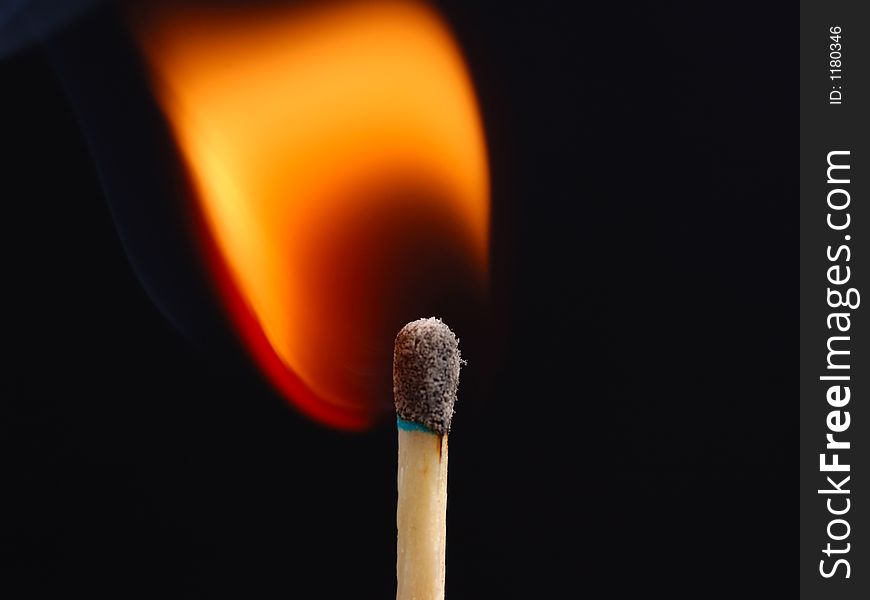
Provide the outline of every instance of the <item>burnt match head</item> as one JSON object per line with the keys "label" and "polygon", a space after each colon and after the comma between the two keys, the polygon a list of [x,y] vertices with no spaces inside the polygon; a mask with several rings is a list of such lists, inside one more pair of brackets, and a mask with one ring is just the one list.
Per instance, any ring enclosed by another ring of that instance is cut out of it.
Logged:
{"label": "burnt match head", "polygon": [[404,326],[397,335],[394,348],[393,377],[393,389],[397,415],[403,420],[417,423],[442,436],[449,431],[456,401],[461,361],[457,336],[438,318],[428,318],[414,321]]}

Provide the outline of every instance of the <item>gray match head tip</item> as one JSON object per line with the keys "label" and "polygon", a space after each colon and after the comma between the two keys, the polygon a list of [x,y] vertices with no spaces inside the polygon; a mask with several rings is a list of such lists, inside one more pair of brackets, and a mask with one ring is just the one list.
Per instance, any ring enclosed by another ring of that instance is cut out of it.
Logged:
{"label": "gray match head tip", "polygon": [[414,321],[405,325],[397,335],[394,348],[393,379],[394,398],[397,414],[401,419],[421,424],[441,436],[449,431],[457,395],[461,361],[457,336],[438,318],[428,318]]}

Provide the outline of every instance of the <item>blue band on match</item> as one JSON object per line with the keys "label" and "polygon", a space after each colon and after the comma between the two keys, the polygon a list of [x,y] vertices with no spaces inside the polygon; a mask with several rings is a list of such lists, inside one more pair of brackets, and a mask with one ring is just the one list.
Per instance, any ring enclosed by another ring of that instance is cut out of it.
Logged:
{"label": "blue band on match", "polygon": [[415,422],[405,420],[397,416],[397,427],[402,430],[409,431],[420,431],[424,432],[433,433],[431,430],[420,424]]}

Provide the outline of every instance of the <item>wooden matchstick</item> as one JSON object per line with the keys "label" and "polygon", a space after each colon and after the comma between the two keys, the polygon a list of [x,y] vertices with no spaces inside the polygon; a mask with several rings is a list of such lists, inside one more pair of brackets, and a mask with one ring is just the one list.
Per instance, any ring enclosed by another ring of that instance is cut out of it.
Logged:
{"label": "wooden matchstick", "polygon": [[398,430],[397,579],[397,600],[444,600],[445,575],[448,434],[455,404],[461,362],[457,337],[440,319],[431,318],[410,322],[399,333],[395,341],[393,375]]}

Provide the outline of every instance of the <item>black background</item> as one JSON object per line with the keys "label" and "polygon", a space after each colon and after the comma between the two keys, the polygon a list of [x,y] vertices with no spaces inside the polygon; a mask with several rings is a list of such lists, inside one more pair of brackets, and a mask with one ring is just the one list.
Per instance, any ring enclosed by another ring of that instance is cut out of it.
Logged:
{"label": "black background", "polygon": [[[451,598],[621,597],[657,593],[676,598],[781,590],[791,583],[797,538],[796,465],[786,459],[798,443],[793,377],[798,345],[797,7],[776,4],[620,3],[572,8],[573,3],[439,2],[467,54],[482,106],[490,149],[493,190],[493,289],[497,347],[489,370],[479,396],[464,399],[452,433],[447,594]],[[295,414],[239,355],[196,346],[165,320],[146,295],[124,254],[88,146],[43,48],[34,46],[0,62],[3,349],[0,413],[0,594],[9,598],[67,596],[147,598],[385,598],[395,594],[395,430],[389,422],[363,435],[329,431]],[[111,23],[111,9],[102,7],[97,22]]]}

